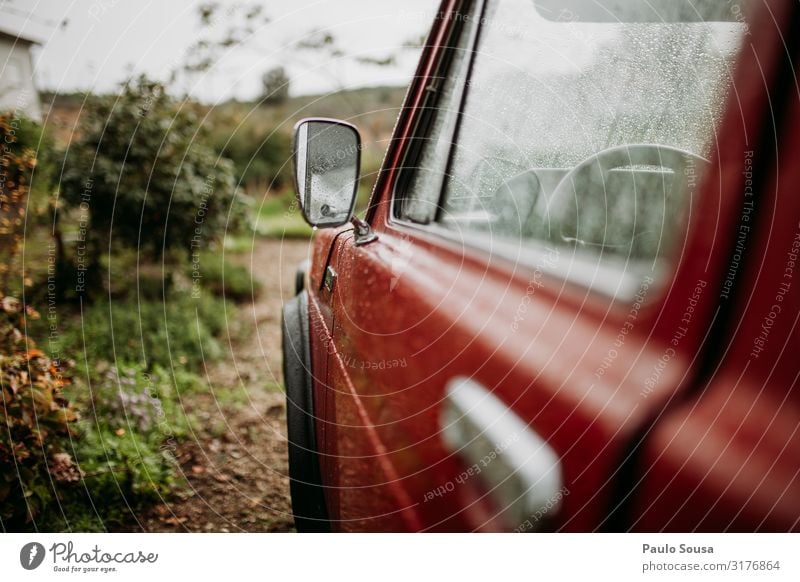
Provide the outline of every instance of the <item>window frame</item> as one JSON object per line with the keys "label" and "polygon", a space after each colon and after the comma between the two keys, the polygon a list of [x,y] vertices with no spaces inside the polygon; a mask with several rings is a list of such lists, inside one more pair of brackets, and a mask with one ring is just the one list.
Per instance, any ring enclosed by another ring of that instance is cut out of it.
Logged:
{"label": "window frame", "polygon": [[[461,4],[447,17],[451,20],[442,46],[446,48],[437,57],[437,61],[431,75],[439,84],[433,87],[427,79],[426,95],[408,138],[409,145],[402,154],[397,175],[391,187],[389,214],[390,222],[396,219],[405,224],[429,226],[436,223],[438,212],[430,222],[424,223],[402,217],[403,205],[414,178],[417,164],[425,148],[437,114],[437,106],[442,95],[441,88],[446,83],[459,81],[451,76],[449,70],[446,76],[442,70],[451,67],[455,52],[459,50],[459,36],[464,30],[463,21],[469,18],[476,18],[476,24],[462,50],[467,51],[466,74],[463,83],[453,89],[456,93],[453,99],[457,106],[456,117],[443,171],[445,177],[452,162],[461,116],[466,102],[467,86],[475,59],[475,48],[479,40],[481,26],[488,0],[462,0]],[[436,200],[441,201],[445,189],[443,179]]]}
{"label": "window frame", "polygon": [[[428,138],[440,93],[436,92],[437,99],[425,101],[409,135],[409,145],[401,156],[398,172],[390,188],[387,222],[393,226],[418,232],[489,256],[504,259],[515,268],[523,267],[532,271],[538,271],[560,283],[564,283],[623,304],[629,304],[636,299],[642,285],[648,278],[653,281],[646,302],[654,301],[669,285],[676,272],[680,257],[674,255],[652,261],[650,272],[628,268],[620,268],[619,263],[601,257],[570,251],[570,263],[567,267],[551,265],[547,259],[549,253],[543,240],[526,239],[523,244],[508,242],[500,237],[488,237],[477,231],[469,231],[471,237],[465,237],[439,223],[439,211],[429,223],[417,222],[403,216],[402,207],[415,171],[412,160],[418,160]],[[473,0],[475,4],[469,17],[477,20],[471,37],[463,49],[469,52],[465,75],[460,79],[440,76],[442,62],[458,48],[449,43],[453,37],[454,25],[448,31],[448,45],[432,74],[445,82],[458,82],[457,95],[454,99],[458,104],[453,132],[443,169],[445,177],[449,174],[456,152],[471,80],[489,2],[498,0]],[[704,191],[701,180],[696,197],[688,201],[686,230],[687,236],[691,229],[693,209],[699,207]],[[439,189],[437,203],[441,208],[447,190],[445,178]],[[627,259],[622,265],[627,267],[635,263]],[[461,14],[462,6],[456,11]]]}

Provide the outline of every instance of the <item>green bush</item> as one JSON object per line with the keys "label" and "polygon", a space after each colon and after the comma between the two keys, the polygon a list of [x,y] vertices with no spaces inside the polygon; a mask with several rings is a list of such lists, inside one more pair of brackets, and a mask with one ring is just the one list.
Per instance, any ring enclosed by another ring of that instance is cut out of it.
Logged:
{"label": "green bush", "polygon": [[110,249],[135,248],[157,263],[168,249],[182,249],[188,256],[193,249],[206,248],[225,234],[242,226],[244,211],[239,202],[235,185],[233,163],[220,157],[209,144],[208,129],[203,125],[197,105],[177,102],[168,95],[162,85],[142,77],[124,86],[120,94],[89,98],[82,114],[78,135],[65,155],[63,177],[60,186],[62,196],[71,206],[80,210],[78,220],[86,224],[86,214],[90,217],[85,235],[88,266],[97,267],[101,256]]}
{"label": "green bush", "polygon": [[[4,154],[4,165],[8,163],[5,179],[29,188],[31,201],[39,205],[46,205],[50,196],[53,178],[58,168],[57,158],[52,138],[42,125],[26,117],[17,116],[14,112],[2,112],[0,116],[0,131],[2,148]],[[33,165],[18,164],[14,161],[27,158],[33,161]]]}
{"label": "green bush", "polygon": [[193,420],[183,406],[183,400],[203,388],[198,376],[184,372],[172,374],[158,367],[148,372],[140,365],[108,366],[93,382],[90,400],[84,404],[88,412],[75,428],[80,438],[74,441],[74,457],[83,474],[83,488],[72,490],[62,497],[61,512],[52,507],[44,517],[46,528],[51,530],[100,531],[122,527],[127,529],[139,510],[148,504],[180,491],[186,485],[175,455],[177,445],[189,435]]}
{"label": "green bush", "polygon": [[218,297],[237,302],[253,301],[261,292],[262,284],[252,276],[251,272],[245,266],[234,264],[224,259],[218,254],[205,253],[198,256],[192,267],[201,278],[202,286]]}
{"label": "green bush", "polygon": [[8,292],[12,285],[19,291],[19,281],[11,275],[18,273],[15,262],[23,241],[25,218],[31,184],[37,163],[35,148],[36,144],[26,121],[11,114],[0,114],[0,289]]}
{"label": "green bush", "polygon": [[73,483],[81,479],[80,471],[63,447],[65,437],[71,434],[70,426],[77,420],[77,415],[61,390],[70,382],[63,365],[50,359],[20,330],[26,328],[26,320],[39,317],[32,308],[23,308],[17,299],[0,295],[0,392],[2,396],[3,427],[0,431],[0,520],[5,528],[16,528],[37,518],[44,508],[53,501],[56,494],[53,483]]}
{"label": "green bush", "polygon": [[71,321],[61,335],[62,351],[75,354],[79,362],[86,361],[93,364],[99,361],[139,363],[147,368],[158,366],[168,368],[185,366],[191,370],[198,369],[204,361],[213,361],[223,354],[218,338],[225,330],[227,309],[225,303],[205,292],[198,293],[196,297],[190,297],[187,292],[167,294],[165,301],[106,300],[95,303],[78,319]]}

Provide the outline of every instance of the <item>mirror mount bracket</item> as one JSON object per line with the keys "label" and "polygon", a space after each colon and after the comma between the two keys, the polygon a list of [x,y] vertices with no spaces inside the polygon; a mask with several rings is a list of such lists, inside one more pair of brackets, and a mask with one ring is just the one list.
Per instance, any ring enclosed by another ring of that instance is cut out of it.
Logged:
{"label": "mirror mount bracket", "polygon": [[355,246],[362,246],[368,244],[377,240],[378,238],[377,234],[373,231],[369,223],[355,216],[350,218],[355,230]]}

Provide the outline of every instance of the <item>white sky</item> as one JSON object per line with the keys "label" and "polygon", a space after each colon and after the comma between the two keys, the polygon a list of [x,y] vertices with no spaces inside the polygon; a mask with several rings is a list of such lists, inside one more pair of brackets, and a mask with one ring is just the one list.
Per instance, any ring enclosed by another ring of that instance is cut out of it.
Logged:
{"label": "white sky", "polygon": [[[272,20],[254,34],[248,48],[234,49],[207,74],[196,76],[192,84],[179,87],[204,100],[213,101],[230,98],[249,99],[259,94],[261,74],[275,65],[284,64],[292,79],[292,94],[325,92],[339,88],[368,85],[401,85],[408,82],[418,58],[418,51],[400,50],[400,63],[394,67],[376,67],[356,63],[350,58],[328,63],[313,54],[299,55],[289,47],[313,29],[329,28],[348,52],[380,57],[428,31],[439,0],[264,0],[265,12]],[[108,91],[133,74],[145,73],[163,80],[177,64],[182,63],[187,51],[201,30],[196,13],[198,0],[0,0],[1,27],[39,38],[41,45],[35,52],[36,75],[40,88],[64,91],[81,90]],[[217,30],[224,32],[226,28],[224,20]],[[232,0],[222,0],[223,7]]]}

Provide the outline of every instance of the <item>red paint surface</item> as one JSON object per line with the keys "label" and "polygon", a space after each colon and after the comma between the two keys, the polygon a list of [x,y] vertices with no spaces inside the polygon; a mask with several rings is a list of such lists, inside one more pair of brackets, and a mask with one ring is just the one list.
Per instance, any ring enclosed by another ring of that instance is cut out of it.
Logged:
{"label": "red paint surface", "polygon": [[[799,367],[797,316],[800,311],[800,270],[784,305],[790,313],[770,333],[771,350],[749,364],[747,357],[781,274],[783,257],[798,229],[800,168],[795,162],[800,150],[797,106],[770,190],[760,193],[762,206],[751,234],[758,260],[738,274],[733,302],[730,348],[717,363],[697,360],[717,311],[741,215],[743,152],[756,149],[782,44],[775,27],[786,27],[792,2],[772,1],[748,42],[737,71],[737,92],[727,110],[713,167],[693,203],[688,236],[662,286],[651,288],[631,330],[605,374],[595,374],[630,315],[630,307],[548,276],[535,279],[531,268],[393,221],[388,211],[397,171],[440,41],[450,18],[438,18],[399,121],[367,215],[380,240],[357,248],[348,228],[316,234],[309,281],[311,339],[318,435],[329,511],[335,530],[501,530],[498,510],[474,478],[441,497],[426,501],[427,493],[455,479],[465,467],[441,444],[440,417],[445,384],[455,376],[469,375],[490,389],[547,440],[561,458],[567,495],[548,526],[565,531],[590,531],[603,527],[622,477],[617,471],[638,435],[649,426],[643,455],[628,486],[639,482],[628,527],[645,530],[797,529],[800,512],[797,374]],[[708,386],[697,386],[701,365],[718,367]],[[667,353],[670,357],[651,392],[642,390]],[[327,265],[338,273],[332,294],[321,282]],[[771,164],[775,150],[754,152],[758,163]],[[455,2],[443,2],[445,17]],[[681,324],[691,306],[691,322]]]}

